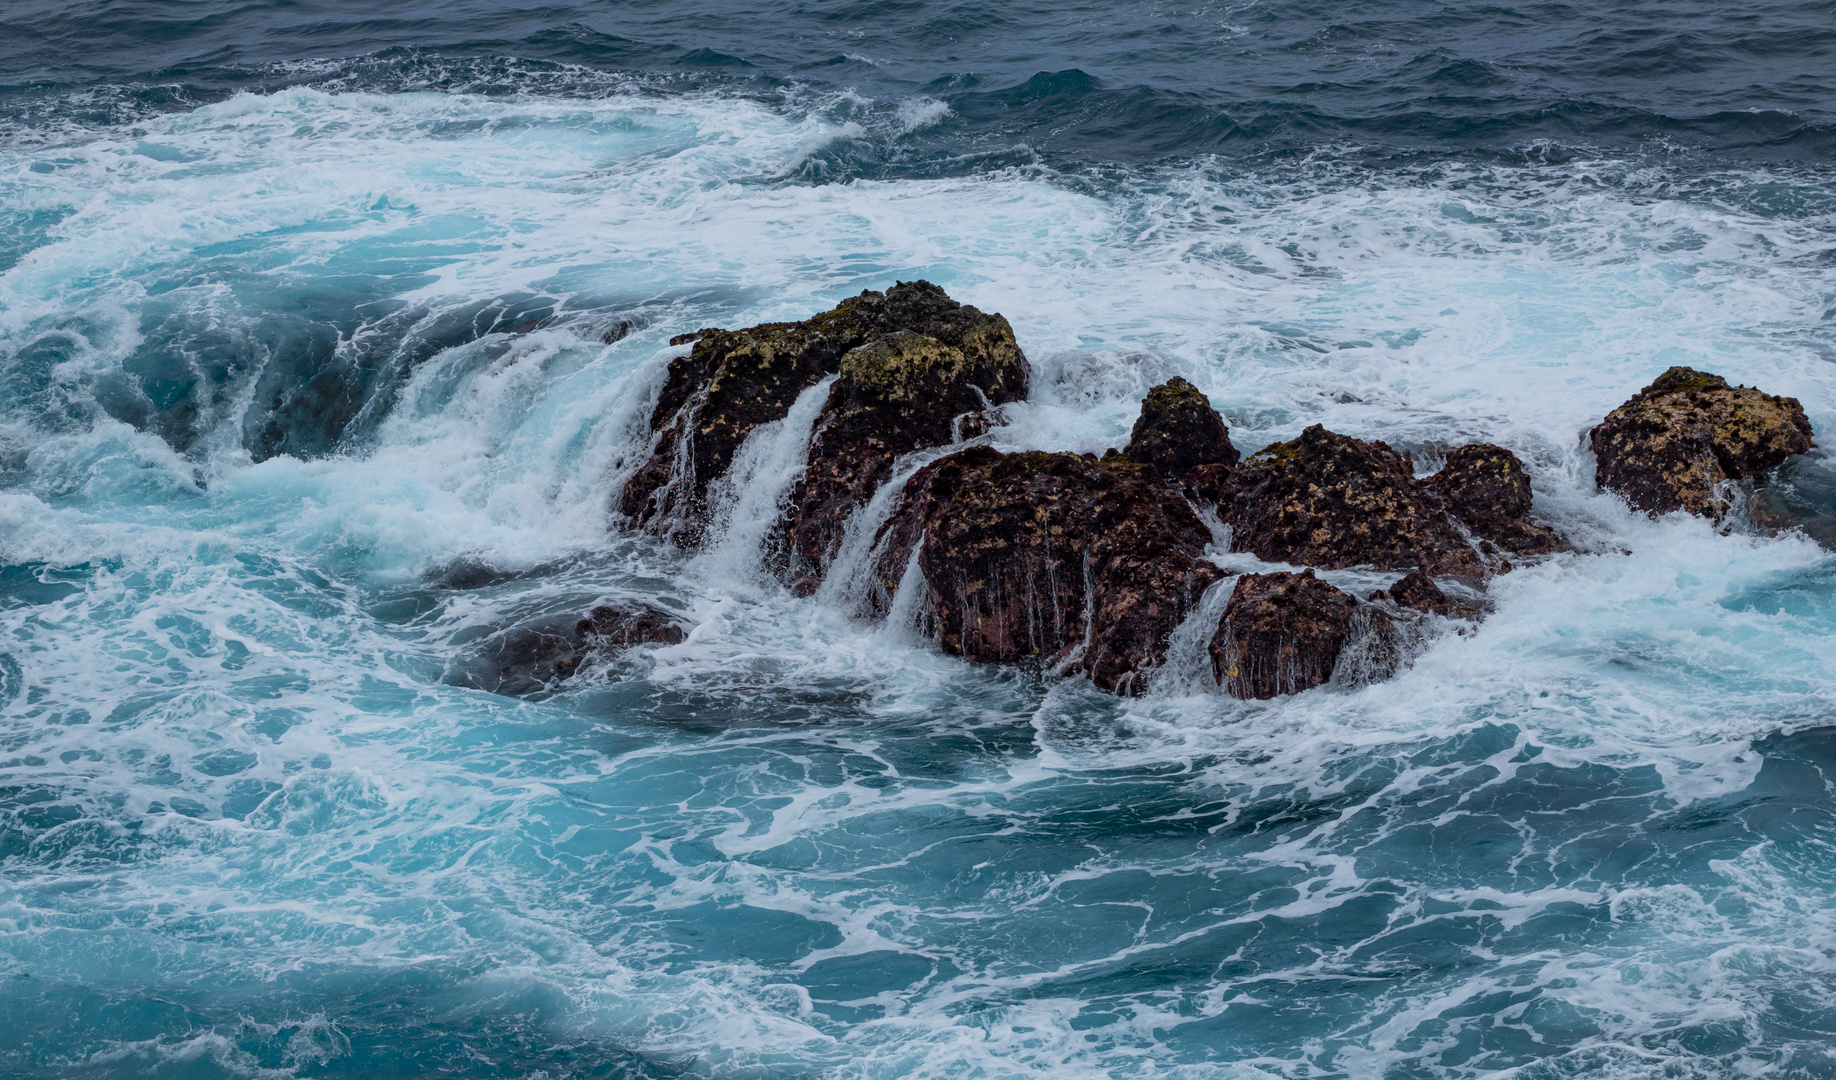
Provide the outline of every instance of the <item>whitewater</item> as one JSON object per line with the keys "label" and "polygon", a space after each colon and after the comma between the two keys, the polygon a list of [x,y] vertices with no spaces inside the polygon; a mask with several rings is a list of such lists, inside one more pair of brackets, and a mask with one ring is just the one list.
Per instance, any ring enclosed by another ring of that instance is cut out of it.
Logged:
{"label": "whitewater", "polygon": [[[8,130],[0,155],[0,1017],[0,1072],[10,1076],[1647,1077],[1836,1076],[1836,560],[1836,471],[1821,451],[1787,468],[1808,527],[1782,535],[1637,514],[1595,487],[1585,430],[1671,364],[1800,398],[1823,443],[1836,437],[1836,186],[1792,161],[1678,166],[1664,154],[1575,153],[1559,164],[1477,156],[1373,165],[1357,150],[1082,165],[1041,153],[919,176],[850,168],[950,128],[954,106],[930,93],[678,91],[585,75],[497,92],[293,85],[123,116],[78,111]],[[687,554],[617,526],[614,495],[643,457],[672,335],[808,316],[860,291],[923,277],[1010,323],[1036,374],[994,445],[1097,453],[1124,442],[1147,388],[1180,374],[1207,393],[1246,452],[1316,425],[1409,449],[1425,473],[1454,445],[1496,441],[1526,461],[1540,513],[1577,548],[1496,579],[1484,624],[1440,637],[1394,681],[1241,703],[1175,668],[1142,698],[947,658],[900,621],[872,622],[843,588],[799,599],[759,569],[758,545],[796,475],[824,385],[747,443],[708,550]],[[681,614],[689,636],[528,700],[466,687],[469,649],[508,626],[628,598]]]}

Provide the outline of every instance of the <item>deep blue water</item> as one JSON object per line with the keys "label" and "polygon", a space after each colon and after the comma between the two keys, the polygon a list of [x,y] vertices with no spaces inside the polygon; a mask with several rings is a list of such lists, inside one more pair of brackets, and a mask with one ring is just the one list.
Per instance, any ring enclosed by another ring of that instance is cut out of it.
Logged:
{"label": "deep blue water", "polygon": [[[1637,517],[1594,489],[1582,432],[1668,365],[1685,362],[1801,399],[1825,443],[1836,426],[1836,16],[1827,3],[1054,5],[1007,3],[499,5],[12,1],[0,9],[0,1077],[1836,1077],[1836,560],[1812,538]],[[753,568],[766,517],[798,468],[799,414],[753,441],[711,551],[690,557],[616,530],[609,515],[677,332],[807,315],[851,293],[922,275],[1011,320],[1038,376],[1000,445],[1101,451],[1123,439],[1148,386],[1180,373],[1204,388],[1247,450],[1318,424],[1411,449],[1424,466],[1461,441],[1503,442],[1531,465],[1539,508],[1579,549],[1498,579],[1485,625],[1441,638],[1394,682],[1236,703],[1175,664],[1143,699],[948,660],[902,626],[862,622],[844,583],[798,600]],[[540,701],[466,688],[479,644],[506,627],[625,597],[668,605],[696,626],[690,638]],[[1836,467],[1818,451],[1777,477],[1817,537],[1836,541]]]}

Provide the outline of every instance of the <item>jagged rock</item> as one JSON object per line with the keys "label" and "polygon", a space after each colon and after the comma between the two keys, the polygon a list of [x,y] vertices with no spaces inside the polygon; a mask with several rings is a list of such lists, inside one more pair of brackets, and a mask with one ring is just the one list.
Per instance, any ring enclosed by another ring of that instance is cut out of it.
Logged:
{"label": "jagged rock", "polygon": [[623,604],[598,606],[578,621],[555,616],[527,622],[492,635],[467,653],[450,677],[453,683],[509,696],[526,696],[550,691],[590,661],[611,659],[640,644],[678,644],[686,637],[682,625],[666,612],[640,605]]}
{"label": "jagged rock", "polygon": [[1601,487],[1622,494],[1633,508],[1657,514],[1681,510],[1719,520],[1730,507],[1715,487],[1724,481],[1754,478],[1791,457],[1814,448],[1812,427],[1797,399],[1767,395],[1754,388],[1732,387],[1720,376],[1675,366],[1612,412],[1589,435],[1597,461],[1596,480]]}
{"label": "jagged rock", "polygon": [[1402,606],[1445,616],[1454,615],[1455,603],[1433,580],[1425,571],[1414,570],[1392,585],[1386,593],[1380,592],[1372,595],[1373,600],[1384,596]]}
{"label": "jagged rock", "polygon": [[1063,663],[1066,671],[1087,672],[1098,687],[1123,692],[1141,689],[1140,677],[1164,659],[1167,637],[1221,572],[1200,557],[1211,535],[1180,494],[1152,467],[1120,457],[1101,462],[1069,453],[1002,453],[979,447],[947,456],[919,471],[906,486],[903,504],[883,529],[879,571],[886,596],[892,595],[915,547],[940,645],[948,652],[981,662],[1041,661]]}
{"label": "jagged rock", "polygon": [[792,578],[802,592],[813,589],[838,549],[849,517],[889,479],[897,456],[919,449],[947,445],[967,435],[960,420],[978,421],[988,408],[1025,398],[1030,370],[1006,320],[948,300],[937,290],[942,301],[932,312],[922,333],[899,329],[852,350],[840,359],[840,374],[814,427],[807,469],[792,492],[789,522]]}
{"label": "jagged rock", "polygon": [[1262,558],[1329,569],[1366,565],[1386,570],[1433,566],[1445,573],[1482,580],[1487,572],[1483,562],[1442,508],[1415,481],[1408,460],[1385,443],[1360,441],[1313,425],[1294,440],[1265,448],[1230,470],[1219,483],[1220,513],[1233,530],[1233,546]]}
{"label": "jagged rock", "polygon": [[1149,391],[1123,453],[1134,460],[1155,465],[1163,476],[1175,480],[1199,465],[1235,465],[1241,457],[1229,440],[1228,430],[1206,395],[1181,377],[1175,377]]}
{"label": "jagged rock", "polygon": [[782,419],[803,391],[838,370],[844,353],[883,335],[904,329],[948,340],[962,322],[961,307],[936,286],[920,281],[898,284],[884,294],[868,291],[844,301],[834,309],[799,322],[764,324],[737,331],[706,329],[695,332],[691,354],[673,360],[649,424],[657,436],[650,456],[629,479],[620,495],[619,510],[628,522],[691,545],[699,542],[704,526],[708,483],[725,473],[743,440],[758,425]]}
{"label": "jagged rock", "polygon": [[1354,597],[1317,578],[1309,568],[1299,573],[1247,574],[1238,579],[1210,647],[1215,673],[1226,693],[1242,699],[1266,699],[1302,691],[1328,682],[1363,606]]}
{"label": "jagged rock", "polygon": [[1490,444],[1473,444],[1453,450],[1442,469],[1425,481],[1426,487],[1477,537],[1519,556],[1539,555],[1567,549],[1567,545],[1548,527],[1531,519],[1532,494],[1528,476],[1520,460],[1509,450]]}

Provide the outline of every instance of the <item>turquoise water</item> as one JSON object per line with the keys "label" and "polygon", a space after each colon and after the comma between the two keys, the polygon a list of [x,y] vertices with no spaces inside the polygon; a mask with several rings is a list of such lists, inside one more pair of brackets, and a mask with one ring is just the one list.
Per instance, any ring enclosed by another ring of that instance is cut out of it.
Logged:
{"label": "turquoise water", "polygon": [[[1639,518],[1593,488],[1584,429],[1668,365],[1685,362],[1801,399],[1819,433],[1836,430],[1836,200],[1819,174],[1786,164],[1673,169],[1661,158],[1583,156],[1559,168],[1469,160],[1371,169],[1352,156],[1066,168],[1042,163],[828,183],[814,166],[949,124],[939,99],[811,93],[780,105],[721,92],[545,91],[483,95],[288,87],[8,142],[0,158],[0,1027],[0,1072],[19,1076],[1468,1077],[1836,1075],[1835,563],[1814,541]],[[1530,463],[1539,507],[1580,549],[1499,579],[1485,624],[1441,639],[1392,683],[1237,703],[1172,674],[1133,701],[946,659],[902,628],[855,620],[846,597],[793,598],[753,568],[762,515],[794,472],[800,413],[754,442],[746,489],[711,555],[686,556],[610,529],[611,496],[644,451],[643,427],[674,333],[808,315],[851,293],[921,276],[1010,319],[1038,374],[1001,445],[1098,451],[1122,441],[1148,386],[1180,373],[1208,392],[1247,451],[1316,423],[1412,449],[1423,463],[1465,440],[1501,441]],[[505,626],[625,597],[662,603],[695,625],[690,637],[543,701],[502,698],[457,686],[472,645]],[[1830,458],[1813,454],[1790,480],[1829,513]]]}

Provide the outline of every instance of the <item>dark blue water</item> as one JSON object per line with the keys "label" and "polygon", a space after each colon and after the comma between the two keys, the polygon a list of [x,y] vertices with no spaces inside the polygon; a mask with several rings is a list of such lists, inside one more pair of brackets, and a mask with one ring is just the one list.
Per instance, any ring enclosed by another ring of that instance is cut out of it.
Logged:
{"label": "dark blue water", "polygon": [[[0,8],[0,1077],[1827,1077],[1836,1075],[1836,562],[1811,537],[1636,517],[1594,489],[1583,431],[1665,367],[1683,362],[1801,398],[1823,442],[1836,427],[1836,20],[1828,4],[1451,5],[1446,3],[553,5],[150,2],[71,5],[15,0]],[[918,276],[1011,320],[1037,374],[998,445],[1097,452],[1124,439],[1147,387],[1179,373],[1205,389],[1247,451],[1316,423],[1407,448],[1425,465],[1462,441],[1503,442],[1530,463],[1538,508],[1578,549],[1499,579],[1485,625],[1441,638],[1395,681],[1243,704],[1207,687],[1191,633],[1147,697],[1127,700],[946,659],[904,624],[863,621],[845,574],[803,599],[756,572],[759,544],[796,471],[815,399],[747,444],[708,552],[690,556],[619,531],[609,515],[678,332],[808,315],[851,293]],[[529,701],[470,689],[479,650],[503,630],[623,598],[669,606],[695,627],[687,640]],[[1836,537],[1836,468],[1818,451],[1776,479],[1816,536]]]}

